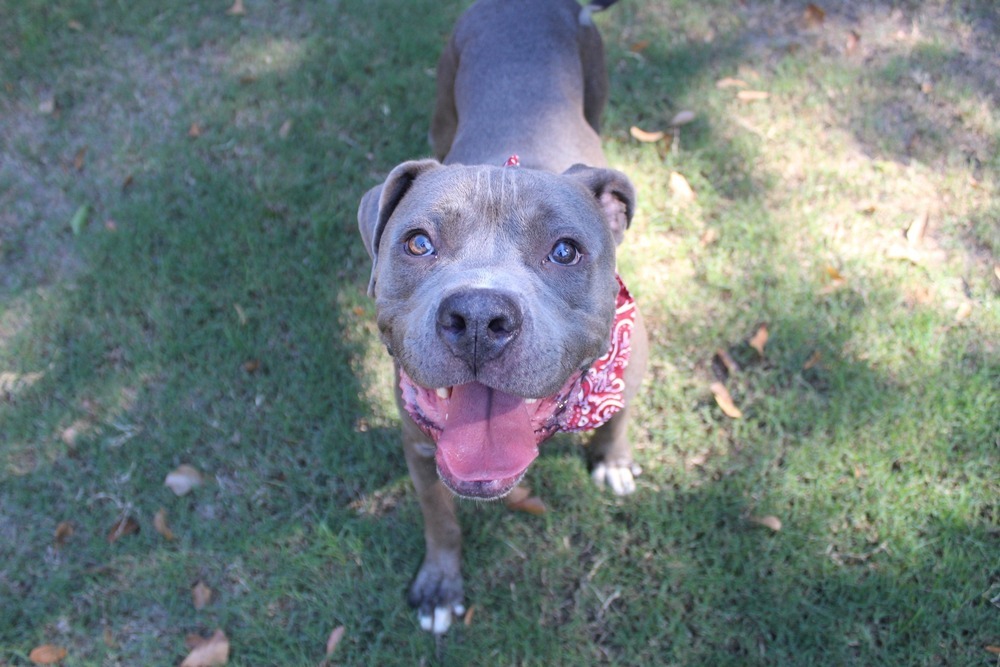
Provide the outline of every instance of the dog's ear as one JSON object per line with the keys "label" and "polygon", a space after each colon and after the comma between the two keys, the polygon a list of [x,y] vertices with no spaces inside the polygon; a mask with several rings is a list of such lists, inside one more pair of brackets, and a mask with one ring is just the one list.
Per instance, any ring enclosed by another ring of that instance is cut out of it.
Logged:
{"label": "dog's ear", "polygon": [[581,183],[595,196],[617,245],[621,243],[633,216],[635,204],[635,190],[627,176],[617,170],[590,167],[582,164],[575,164],[563,173]]}
{"label": "dog's ear", "polygon": [[379,247],[383,231],[391,216],[414,182],[420,175],[441,166],[436,160],[419,160],[404,162],[392,170],[383,184],[374,187],[363,196],[358,211],[359,230],[367,250],[372,260],[372,270],[368,290],[368,295],[374,297],[375,279]]}

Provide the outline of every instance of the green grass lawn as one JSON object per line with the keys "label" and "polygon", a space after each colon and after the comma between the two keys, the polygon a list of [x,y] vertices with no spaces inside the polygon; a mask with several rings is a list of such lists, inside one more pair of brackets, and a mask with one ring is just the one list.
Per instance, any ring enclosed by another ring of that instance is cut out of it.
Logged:
{"label": "green grass lawn", "polygon": [[[67,649],[64,665],[170,665],[184,659],[186,635],[224,630],[231,643],[230,665],[318,665],[332,629],[346,628],[330,665],[997,665],[1000,629],[1000,9],[987,0],[829,0],[810,12],[805,2],[624,0],[601,17],[613,87],[605,122],[605,151],[638,186],[639,210],[620,257],[620,267],[649,322],[654,356],[632,433],[644,471],[637,494],[621,500],[592,487],[577,438],[559,437],[547,444],[526,481],[550,509],[541,516],[513,513],[498,505],[464,504],[466,592],[474,613],[438,643],[421,631],[403,596],[423,552],[422,530],[398,441],[388,359],[376,341],[366,253],[356,234],[356,203],[399,161],[425,155],[437,55],[465,2],[358,0],[312,3],[246,1],[245,15],[227,15],[228,2],[0,1],[0,666],[28,665],[31,649],[46,643]],[[662,130],[681,109],[697,114],[670,146],[633,140],[628,129]],[[196,466],[206,483],[176,497],[163,480],[181,463]],[[708,387],[722,379],[743,417],[726,417]],[[199,580],[214,591],[208,605],[196,610],[190,590]],[[770,335],[761,355],[747,343],[763,322]],[[140,530],[108,540],[126,517]],[[162,509],[175,540],[153,527]],[[725,372],[720,349],[740,366]]]}

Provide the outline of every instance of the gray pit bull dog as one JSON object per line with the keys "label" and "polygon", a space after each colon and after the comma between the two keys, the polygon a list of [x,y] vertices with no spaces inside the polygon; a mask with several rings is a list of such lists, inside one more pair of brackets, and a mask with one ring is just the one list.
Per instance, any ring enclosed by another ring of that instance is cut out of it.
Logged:
{"label": "gray pit bull dog", "polygon": [[582,7],[573,0],[480,0],[462,16],[438,63],[437,101],[430,135],[437,160],[406,161],[363,197],[358,214],[360,231],[373,262],[369,292],[375,298],[380,336],[394,359],[405,455],[425,521],[426,556],[408,594],[424,629],[442,634],[464,607],[460,560],[461,536],[453,498],[500,499],[514,488],[537,455],[539,443],[557,431],[596,428],[589,450],[594,479],[622,496],[636,489],[626,425],[627,411],[646,366],[647,344],[642,319],[616,273],[615,253],[634,212],[634,189],[624,174],[607,168],[597,132],[608,89],[602,42],[590,15],[615,3],[605,0]]}

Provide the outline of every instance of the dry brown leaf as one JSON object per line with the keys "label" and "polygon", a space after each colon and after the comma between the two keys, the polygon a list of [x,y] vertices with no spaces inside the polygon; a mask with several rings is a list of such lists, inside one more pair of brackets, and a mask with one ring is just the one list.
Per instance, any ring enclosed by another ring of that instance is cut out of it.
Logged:
{"label": "dry brown leaf", "polygon": [[834,292],[845,286],[847,284],[847,280],[834,266],[826,266],[825,271],[830,279],[830,283],[820,289],[820,294],[829,294]]}
{"label": "dry brown leaf", "polygon": [[245,15],[246,11],[244,5],[243,0],[234,0],[233,5],[228,9],[226,13],[233,16],[240,16]]}
{"label": "dry brown leaf", "polygon": [[260,361],[256,359],[250,359],[243,363],[243,370],[249,374],[255,373],[260,367]]}
{"label": "dry brown leaf", "polygon": [[202,132],[202,128],[197,122],[193,122],[189,127],[188,136],[192,138],[196,138],[201,136]]}
{"label": "dry brown leaf", "polygon": [[708,246],[712,244],[719,239],[719,235],[718,231],[714,228],[710,228],[712,227],[706,229],[702,235],[699,240],[702,246]]}
{"label": "dry brown leaf", "polygon": [[[230,650],[229,640],[220,628],[210,638],[204,639],[197,645],[191,651],[181,664],[181,667],[215,667],[227,664]],[[191,635],[187,641],[192,640]]]}
{"label": "dry brown leaf", "polygon": [[340,625],[333,630],[329,636],[326,645],[326,656],[331,656],[344,636],[346,631],[345,626]]}
{"label": "dry brown leaf", "polygon": [[740,79],[731,77],[726,77],[716,81],[716,88],[721,89],[734,88],[732,87],[744,88],[748,87],[748,83]]}
{"label": "dry brown leaf", "polygon": [[993,267],[995,277],[999,280],[1000,280],[1000,264],[998,264]]}
{"label": "dry brown leaf", "polygon": [[78,172],[82,172],[84,167],[85,162],[85,158],[88,148],[89,147],[84,146],[77,151],[74,158],[74,169]]}
{"label": "dry brown leaf", "polygon": [[675,171],[671,171],[669,177],[669,181],[668,185],[671,193],[672,198],[680,202],[690,202],[695,200],[696,196],[688,181],[683,175]]}
{"label": "dry brown leaf", "polygon": [[117,644],[114,638],[111,628],[107,626],[104,626],[102,634],[102,640],[105,645],[109,648],[115,648]]}
{"label": "dry brown leaf", "polygon": [[155,513],[153,521],[154,529],[166,539],[169,541],[175,540],[175,536],[167,524],[167,513],[165,508],[161,508]]}
{"label": "dry brown leaf", "polygon": [[768,515],[763,517],[750,517],[750,521],[753,523],[764,526],[776,532],[780,531],[782,528],[782,522],[776,517],[772,515]]}
{"label": "dry brown leaf", "polygon": [[540,515],[546,513],[547,508],[542,500],[536,496],[530,496],[518,502],[508,502],[506,506],[512,510],[523,512],[535,515]]}
{"label": "dry brown leaf", "polygon": [[817,350],[813,352],[811,356],[804,363],[802,367],[803,370],[808,370],[818,365],[822,357],[821,352]]}
{"label": "dry brown leaf", "polygon": [[169,487],[177,496],[182,496],[186,494],[203,483],[203,478],[200,472],[195,468],[187,464],[182,464],[177,468],[166,476],[164,485]]}
{"label": "dry brown leaf", "polygon": [[202,581],[198,581],[192,589],[192,600],[194,608],[199,611],[208,605],[211,601],[213,594],[213,590]]}
{"label": "dry brown leaf", "polygon": [[475,613],[475,605],[471,605],[466,612],[463,618],[463,622],[466,627],[470,627]]}
{"label": "dry brown leaf", "polygon": [[72,523],[68,521],[62,521],[57,526],[54,532],[54,543],[56,547],[62,547],[74,533],[74,527]]}
{"label": "dry brown leaf", "polygon": [[996,655],[1000,655],[1000,646],[990,645],[983,647],[986,651]]}
{"label": "dry brown leaf", "polygon": [[43,97],[39,103],[38,108],[38,113],[45,115],[52,115],[56,110],[56,102],[54,96],[48,95],[50,96]]}
{"label": "dry brown leaf", "polygon": [[109,531],[107,537],[108,543],[113,543],[122,537],[140,532],[140,526],[136,520],[130,516],[126,515],[120,518],[112,527]]}
{"label": "dry brown leaf", "polygon": [[630,45],[629,50],[633,53],[639,54],[646,50],[650,44],[650,40],[644,40],[640,40]]}
{"label": "dry brown leaf", "polygon": [[352,311],[355,315],[360,317],[364,315],[365,313],[365,309],[361,306],[355,306],[352,310]]}
{"label": "dry brown leaf", "polygon": [[67,25],[69,29],[79,32],[84,30],[84,26],[78,21],[74,19],[69,21],[68,21]]}
{"label": "dry brown leaf", "polygon": [[291,130],[293,125],[293,121],[291,119],[287,119],[280,127],[278,133],[280,138],[283,139],[287,138]]}
{"label": "dry brown leaf", "polygon": [[929,220],[929,211],[922,211],[911,223],[905,233],[905,237],[910,245],[919,245],[923,240]]}
{"label": "dry brown leaf", "polygon": [[807,27],[818,27],[824,22],[825,16],[825,11],[817,5],[813,3],[809,3],[803,13],[803,19]]}
{"label": "dry brown leaf", "polygon": [[957,307],[954,318],[956,322],[961,322],[968,318],[973,313],[973,307],[972,303],[968,301],[964,301]]}
{"label": "dry brown leaf", "polygon": [[36,665],[49,665],[59,663],[67,657],[68,653],[66,649],[61,647],[47,644],[35,647],[29,654],[29,660]]}
{"label": "dry brown leaf", "polygon": [[861,36],[857,31],[851,30],[848,34],[845,44],[845,50],[848,55],[852,54],[856,51],[860,44]]}
{"label": "dry brown leaf", "polygon": [[764,349],[769,337],[769,332],[766,324],[761,324],[750,339],[748,340],[748,344],[758,352],[760,356],[764,357]]}
{"label": "dry brown leaf", "polygon": [[739,100],[748,102],[764,100],[769,98],[769,93],[765,91],[753,90],[741,90],[737,92],[737,97]]}
{"label": "dry brown leaf", "polygon": [[675,114],[668,124],[672,127],[675,127],[687,124],[695,120],[696,115],[693,111],[687,110],[683,110]]}
{"label": "dry brown leaf", "polygon": [[725,348],[718,348],[716,354],[716,355],[729,374],[735,374],[740,373],[742,369]]}
{"label": "dry brown leaf", "polygon": [[531,491],[529,487],[522,485],[518,485],[504,498],[504,502],[509,508],[513,502],[513,504],[519,503],[526,499],[531,495]]}
{"label": "dry brown leaf", "polygon": [[653,143],[662,139],[666,134],[662,131],[658,131],[648,132],[636,126],[630,126],[630,135],[637,140],[644,143]]}
{"label": "dry brown leaf", "polygon": [[735,404],[726,386],[720,382],[711,382],[710,387],[717,403],[726,415],[734,419],[738,419],[742,417],[742,412]]}

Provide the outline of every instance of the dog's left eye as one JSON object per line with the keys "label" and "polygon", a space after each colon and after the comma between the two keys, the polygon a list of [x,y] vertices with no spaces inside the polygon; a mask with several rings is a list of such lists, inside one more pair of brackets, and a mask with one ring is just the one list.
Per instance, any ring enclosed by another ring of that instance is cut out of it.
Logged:
{"label": "dog's left eye", "polygon": [[425,256],[433,254],[435,249],[429,237],[424,232],[416,232],[408,237],[406,241],[405,246],[407,253],[413,256]]}
{"label": "dog's left eye", "polygon": [[554,263],[566,266],[574,265],[579,262],[582,255],[577,247],[572,241],[565,239],[560,239],[553,247],[547,258]]}

